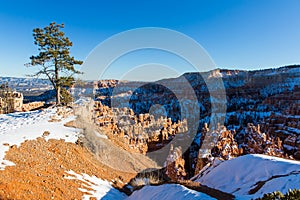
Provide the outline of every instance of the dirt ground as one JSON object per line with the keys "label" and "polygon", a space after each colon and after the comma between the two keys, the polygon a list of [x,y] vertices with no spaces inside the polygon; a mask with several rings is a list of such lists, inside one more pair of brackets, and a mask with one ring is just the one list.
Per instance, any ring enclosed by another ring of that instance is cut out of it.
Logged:
{"label": "dirt ground", "polygon": [[115,182],[114,186],[121,188],[132,178],[137,174],[135,173],[127,173],[113,169],[99,162],[92,153],[82,146],[71,143],[67,143],[63,140],[52,140],[46,141],[42,137],[35,140],[26,141],[18,148],[12,145],[6,155],[5,159],[13,162],[16,166],[7,166],[4,171],[0,171],[0,199],[82,199],[83,192],[79,191],[78,188],[84,188],[81,181],[67,179],[64,177],[69,176],[66,171],[72,170],[78,174],[85,173],[91,176],[94,175],[104,180]]}

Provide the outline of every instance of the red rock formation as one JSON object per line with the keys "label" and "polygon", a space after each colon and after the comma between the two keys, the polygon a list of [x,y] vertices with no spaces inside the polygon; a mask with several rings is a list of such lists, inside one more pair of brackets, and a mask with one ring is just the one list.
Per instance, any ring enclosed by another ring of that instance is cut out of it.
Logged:
{"label": "red rock formation", "polygon": [[182,122],[175,123],[169,118],[162,118],[156,119],[151,115],[147,113],[136,116],[132,109],[126,108],[111,108],[102,104],[101,102],[95,102],[94,113],[94,123],[106,131],[107,131],[113,135],[113,137],[122,138],[125,144],[133,151],[145,154],[149,149],[155,150],[155,148],[162,147],[166,144],[177,134],[184,131],[187,131],[187,121],[185,120]]}
{"label": "red rock formation", "polygon": [[256,126],[250,123],[249,123],[246,130],[246,134],[243,145],[244,153],[248,154],[249,153],[254,154],[256,153],[261,154],[265,154],[273,156],[282,157],[286,157],[285,152],[283,148],[282,141],[279,137],[272,135],[268,133],[261,132],[260,127],[259,125]]}
{"label": "red rock formation", "polygon": [[181,147],[176,147],[174,150],[173,145],[171,145],[170,151],[166,161],[165,164],[166,170],[166,174],[172,181],[181,180],[185,178],[186,174],[184,166],[185,165],[185,161],[182,157],[182,152]]}
{"label": "red rock formation", "polygon": [[45,102],[30,102],[32,103],[27,103],[22,105],[22,111],[28,111],[41,108],[44,106]]}
{"label": "red rock formation", "polygon": [[227,160],[233,157],[235,157],[239,156],[240,152],[238,145],[234,138],[235,132],[236,131],[232,131],[225,129],[227,128],[223,126],[212,133],[213,134],[217,134],[218,136],[218,138],[216,144],[213,148],[212,151],[212,155],[215,157],[219,157],[225,160]]}

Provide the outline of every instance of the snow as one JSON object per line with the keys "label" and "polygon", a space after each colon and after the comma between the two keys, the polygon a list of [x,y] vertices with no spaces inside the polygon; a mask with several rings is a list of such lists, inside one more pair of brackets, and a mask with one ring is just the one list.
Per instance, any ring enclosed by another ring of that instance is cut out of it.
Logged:
{"label": "snow", "polygon": [[210,171],[219,165],[223,162],[224,162],[223,158],[222,160],[219,158],[210,158],[210,160],[211,162],[203,167],[200,171],[198,175],[196,175],[189,180],[191,180],[197,182],[197,178],[201,175],[202,176],[209,173]]}
{"label": "snow", "polygon": [[288,127],[287,130],[295,134],[300,135],[300,130],[296,128]]}
{"label": "snow", "polygon": [[181,199],[188,200],[198,199],[205,200],[209,200],[216,199],[203,193],[192,190],[189,189],[181,185],[177,184],[163,184],[165,185],[155,186],[146,186],[139,190],[134,192],[134,193],[127,198],[127,200],[135,200],[139,199],[148,200],[160,199],[169,200],[175,200],[173,199],[179,200],[183,200]]}
{"label": "snow", "polygon": [[299,184],[300,180],[300,174],[294,174],[296,175],[291,175],[287,177],[283,177],[277,178],[273,180],[266,183],[253,197],[256,198],[263,196],[263,194],[268,193],[274,192],[274,186],[279,185],[280,185],[281,189],[280,190],[283,194],[287,193],[289,189],[298,189],[300,188]]}
{"label": "snow", "polygon": [[78,174],[71,170],[66,172],[71,176],[64,177],[67,179],[74,179],[79,180],[84,183],[82,183],[83,188],[78,188],[78,190],[83,191],[81,192],[88,193],[83,195],[83,200],[88,200],[93,197],[97,199],[104,199],[102,200],[108,199],[106,200],[112,199],[116,199],[120,200],[124,199],[128,196],[127,195],[123,193],[112,187],[111,183],[107,181],[103,180],[100,179],[95,176],[90,176],[86,174]]}
{"label": "snow", "polygon": [[[236,195],[238,197],[245,199],[257,198],[263,196],[264,193],[279,191],[286,193],[290,189],[300,189],[300,162],[264,155],[253,154],[243,156],[227,161],[223,162],[216,166],[207,169],[207,173],[202,172],[196,179],[196,181],[213,188]],[[255,194],[249,195],[249,191],[254,188],[259,181],[267,181]]]}
{"label": "snow", "polygon": [[19,112],[7,114],[0,114],[0,119],[0,170],[4,170],[5,166],[14,165],[10,161],[4,160],[5,152],[9,150],[9,146],[14,145],[20,146],[19,145],[26,140],[33,140],[39,137],[42,137],[44,132],[47,131],[51,133],[43,138],[47,139],[63,139],[67,142],[76,142],[80,133],[79,129],[69,127],[65,127],[64,124],[67,122],[75,119],[75,116],[73,116],[63,119],[59,122],[49,122],[50,116],[56,115],[56,109],[52,108],[53,109],[48,109],[35,111],[25,112]]}
{"label": "snow", "polygon": [[289,151],[296,150],[297,150],[297,147],[295,147],[285,144],[283,144],[283,147]]}

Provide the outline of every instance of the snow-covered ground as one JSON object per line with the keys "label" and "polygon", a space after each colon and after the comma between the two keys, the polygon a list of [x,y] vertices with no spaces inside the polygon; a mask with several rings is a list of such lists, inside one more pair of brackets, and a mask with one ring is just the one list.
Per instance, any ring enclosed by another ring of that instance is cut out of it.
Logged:
{"label": "snow-covered ground", "polygon": [[[6,151],[8,151],[10,145],[19,145],[26,140],[32,140],[43,136],[46,140],[51,139],[63,139],[67,142],[75,143],[80,135],[80,129],[77,129],[64,126],[65,123],[75,119],[75,116],[71,116],[58,122],[49,122],[52,116],[60,117],[56,115],[56,109],[47,109],[43,110],[5,114],[0,115],[0,170],[5,170],[5,167],[9,165],[14,165],[14,163],[4,159]],[[83,199],[89,199],[92,197],[99,199],[124,199],[128,197],[112,187],[110,182],[98,178],[94,176],[90,176],[86,174],[77,174],[72,170],[67,172],[70,176],[65,178],[81,180],[83,183],[83,188],[77,188],[81,191],[87,193],[83,195]],[[50,134],[46,136],[42,135],[47,130]],[[99,137],[105,137],[99,134],[98,134]]]}
{"label": "snow-covered ground", "polygon": [[100,179],[95,176],[90,176],[86,174],[78,174],[71,170],[67,172],[70,176],[65,177],[65,178],[70,179],[74,179],[82,181],[84,183],[81,185],[85,188],[79,188],[79,190],[88,194],[84,194],[83,197],[84,200],[88,200],[93,197],[97,199],[99,199],[106,200],[104,199],[111,200],[115,199],[122,200],[128,197],[127,196],[127,195],[123,193],[112,187],[111,183],[107,181],[103,180]]}
{"label": "snow-covered ground", "polygon": [[111,183],[107,181],[98,178],[94,176],[90,176],[86,174],[78,174],[71,170],[66,172],[71,176],[64,177],[67,179],[74,179],[82,181],[82,188],[77,188],[82,192],[86,193],[83,197],[83,199],[89,199],[94,196],[96,199],[109,200],[158,200],[162,199],[167,200],[192,200],[196,199],[207,200],[211,200],[216,199],[203,193],[191,190],[181,185],[177,184],[168,184],[157,186],[146,186],[141,189],[136,191],[128,197],[127,195],[112,187]]}
{"label": "snow-covered ground", "polygon": [[[265,155],[256,155],[246,155],[227,161],[219,163],[219,161],[214,165],[202,171],[202,175],[196,178],[196,181],[213,188],[229,193],[234,194],[239,199],[249,199],[261,197],[266,193],[277,191],[285,193],[290,189],[300,189],[300,162],[273,157]],[[258,189],[253,194],[249,194],[249,192],[255,188]],[[257,183],[263,183],[262,187],[258,187]]]}
{"label": "snow-covered ground", "polygon": [[27,112],[20,112],[5,114],[0,115],[0,170],[2,170],[8,165],[13,165],[13,163],[4,159],[5,155],[5,152],[9,150],[9,146],[14,145],[20,146],[19,145],[26,140],[32,140],[37,138],[42,137],[44,132],[47,131],[51,134],[43,137],[47,140],[50,139],[63,139],[67,142],[76,142],[80,133],[79,129],[72,128],[64,126],[65,123],[74,119],[74,116],[69,117],[59,122],[49,122],[51,116],[56,115],[56,109],[46,109],[44,110],[33,111]]}
{"label": "snow-covered ground", "polygon": [[191,190],[181,185],[175,184],[163,184],[165,185],[155,186],[146,186],[144,187],[140,190],[136,191],[131,195],[129,196],[127,200],[140,200],[138,199],[147,200],[158,200],[162,199],[167,200],[175,200],[173,199],[180,200],[195,200],[193,199],[210,200],[215,199],[203,193],[197,191]]}

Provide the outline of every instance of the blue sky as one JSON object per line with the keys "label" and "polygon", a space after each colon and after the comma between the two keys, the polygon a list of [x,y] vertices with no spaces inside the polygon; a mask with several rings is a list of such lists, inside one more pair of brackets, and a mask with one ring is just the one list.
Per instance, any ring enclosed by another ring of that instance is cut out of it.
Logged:
{"label": "blue sky", "polygon": [[[183,33],[196,40],[210,55],[218,67],[234,69],[257,69],[281,66],[291,64],[300,64],[300,1],[296,0],[208,0],[182,1],[160,0],[144,1],[138,0],[118,1],[114,0],[108,1],[65,1],[61,2],[57,0],[45,1],[0,1],[0,76],[24,76],[33,72],[35,70],[24,67],[25,62],[29,62],[29,57],[37,53],[37,49],[33,43],[32,30],[36,27],[43,27],[54,21],[65,24],[64,32],[69,36],[74,45],[71,50],[72,54],[79,59],[84,60],[88,55],[98,44],[114,34],[130,29],[142,27],[160,27],[172,29]],[[147,62],[160,62],[164,59],[170,59],[170,56],[158,56],[158,52],[150,52],[146,57]],[[176,69],[180,72],[186,71],[182,63],[175,60],[177,64]],[[130,64],[130,59],[124,59],[124,63],[118,62],[120,68]],[[129,56],[132,60],[144,58],[138,53],[134,56]]]}

